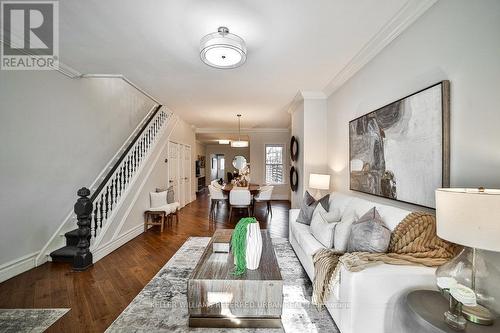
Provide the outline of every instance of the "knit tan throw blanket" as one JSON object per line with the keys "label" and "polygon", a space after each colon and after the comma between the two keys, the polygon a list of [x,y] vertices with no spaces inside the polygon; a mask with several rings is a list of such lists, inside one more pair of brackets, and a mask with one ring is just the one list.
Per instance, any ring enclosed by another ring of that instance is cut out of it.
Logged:
{"label": "knit tan throw blanket", "polygon": [[432,267],[441,265],[454,257],[459,249],[457,245],[440,239],[436,234],[436,224],[434,215],[421,212],[413,212],[403,219],[392,233],[389,246],[388,253],[371,253],[365,252],[341,253],[331,249],[321,249],[313,255],[313,259],[315,274],[313,285],[313,304],[320,306],[328,299],[329,294],[338,282],[341,264],[349,271],[359,271],[369,266],[382,263],[397,265],[420,265]]}

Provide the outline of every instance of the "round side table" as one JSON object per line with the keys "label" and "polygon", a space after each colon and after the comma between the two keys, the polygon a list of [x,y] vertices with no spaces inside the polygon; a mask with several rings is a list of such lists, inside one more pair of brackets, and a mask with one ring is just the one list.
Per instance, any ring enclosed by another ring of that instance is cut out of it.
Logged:
{"label": "round side table", "polygon": [[[402,303],[406,306],[406,313],[405,317],[407,325],[421,332],[436,333],[456,333],[461,331],[454,330],[445,323],[444,318],[444,314],[448,309],[448,302],[438,291],[426,290],[415,290],[405,295]],[[479,333],[500,332],[500,319],[497,319],[493,325],[487,326],[479,325],[468,322],[464,333]]]}

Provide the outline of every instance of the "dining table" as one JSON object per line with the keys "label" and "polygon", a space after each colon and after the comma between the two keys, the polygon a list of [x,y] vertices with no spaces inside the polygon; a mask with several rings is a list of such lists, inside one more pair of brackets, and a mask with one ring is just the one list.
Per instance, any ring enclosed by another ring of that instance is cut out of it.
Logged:
{"label": "dining table", "polygon": [[[260,187],[262,187],[258,184],[249,184],[248,187],[248,189],[252,195],[253,196],[257,196],[260,191]],[[236,188],[237,187],[233,184],[230,183],[226,184],[222,187],[222,189],[223,193],[229,195],[230,191],[234,189],[232,188]]]}

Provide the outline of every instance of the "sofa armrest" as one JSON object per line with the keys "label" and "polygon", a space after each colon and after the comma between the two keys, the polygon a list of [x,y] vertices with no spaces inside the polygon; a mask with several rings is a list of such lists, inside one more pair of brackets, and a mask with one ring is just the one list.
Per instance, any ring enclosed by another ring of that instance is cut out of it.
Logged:
{"label": "sofa armrest", "polygon": [[394,305],[397,299],[405,290],[416,289],[435,289],[435,268],[419,266],[393,265],[381,264],[370,267],[358,272],[351,272],[342,267],[340,273],[340,288],[332,293],[330,301],[347,305],[349,309],[332,309],[331,313],[342,332],[371,332],[376,333],[393,332],[390,328],[391,316],[394,311]]}
{"label": "sofa armrest", "polygon": [[295,223],[300,211],[300,209],[290,209],[289,212],[289,237],[292,237],[292,227],[293,223]]}
{"label": "sofa armrest", "polygon": [[290,209],[289,212],[289,221],[290,223],[295,222],[299,214],[300,210],[301,209]]}

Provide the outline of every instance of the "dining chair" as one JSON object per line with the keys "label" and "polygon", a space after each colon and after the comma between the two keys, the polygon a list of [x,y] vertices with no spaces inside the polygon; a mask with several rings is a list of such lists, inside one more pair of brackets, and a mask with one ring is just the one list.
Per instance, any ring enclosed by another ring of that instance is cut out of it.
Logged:
{"label": "dining chair", "polygon": [[222,184],[221,186],[219,182],[220,180],[218,179],[214,179],[216,180],[212,180],[210,184],[211,185],[216,188],[218,189],[222,189]]}
{"label": "dining chair", "polygon": [[274,186],[264,186],[260,188],[259,192],[254,198],[254,204],[261,202],[266,202],[267,204],[267,208],[266,215],[269,214],[272,218],[272,212],[271,199]]}
{"label": "dining chair", "polygon": [[217,187],[213,185],[208,185],[210,198],[211,198],[211,203],[209,216],[213,218],[215,218],[216,214],[216,210],[221,202],[224,203],[228,199],[227,195],[225,195],[220,187]]}
{"label": "dining chair", "polygon": [[228,220],[229,221],[231,220],[232,212],[233,208],[246,208],[247,210],[248,216],[251,216],[251,205],[252,199],[250,191],[247,189],[232,189],[229,194],[230,210]]}

